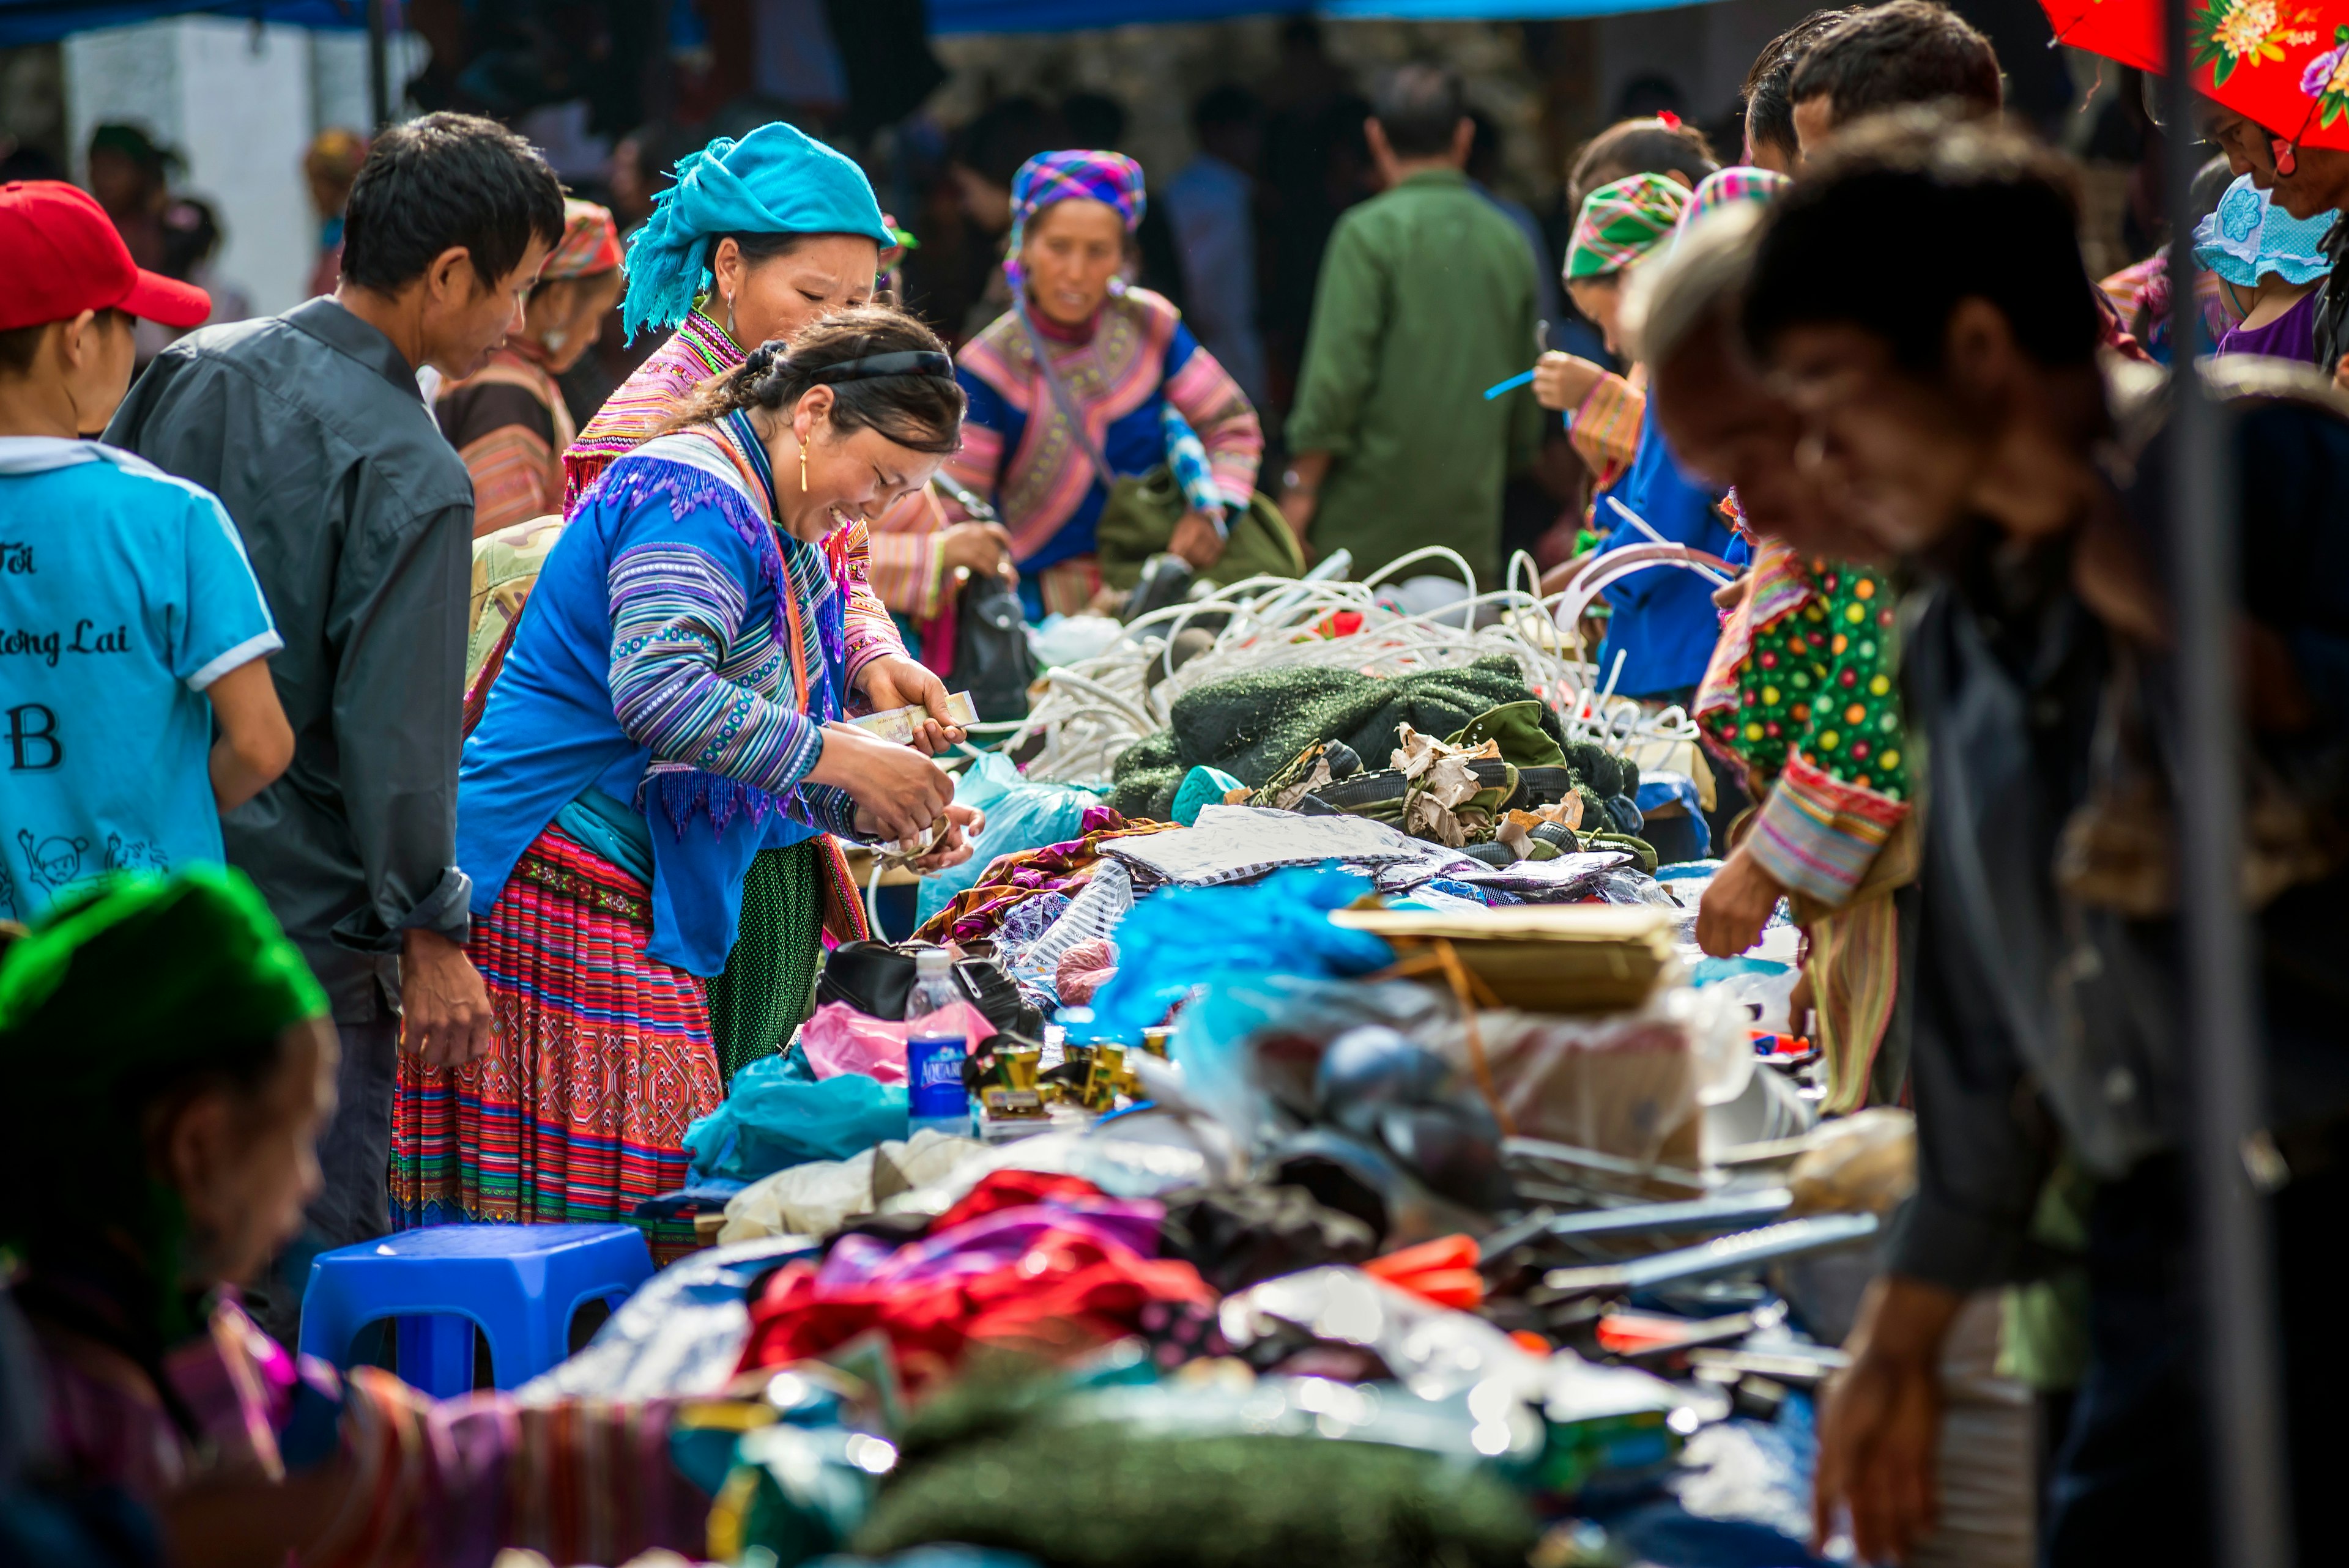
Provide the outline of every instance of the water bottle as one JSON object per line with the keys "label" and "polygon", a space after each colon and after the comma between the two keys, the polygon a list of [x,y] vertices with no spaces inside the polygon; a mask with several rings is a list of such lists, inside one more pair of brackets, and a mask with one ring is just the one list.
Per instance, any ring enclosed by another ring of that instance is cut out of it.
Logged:
{"label": "water bottle", "polygon": [[966,1138],[973,1134],[969,1100],[963,1076],[968,1047],[966,1015],[957,1005],[965,999],[952,975],[950,955],[942,949],[926,949],[916,953],[916,978],[904,1015],[908,1024],[907,1067],[910,1130],[926,1128]]}

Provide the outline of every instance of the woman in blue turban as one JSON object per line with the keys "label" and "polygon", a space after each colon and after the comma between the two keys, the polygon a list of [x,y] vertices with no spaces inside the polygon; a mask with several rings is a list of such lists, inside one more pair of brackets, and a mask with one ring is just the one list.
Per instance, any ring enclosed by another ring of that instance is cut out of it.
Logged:
{"label": "woman in blue turban", "polygon": [[[721,138],[675,165],[676,183],[656,195],[653,214],[629,239],[622,324],[631,340],[646,328],[677,330],[588,421],[564,456],[566,519],[609,463],[663,429],[696,386],[738,365],[762,342],[790,339],[814,318],[872,300],[883,256],[899,243],[862,170],[847,157],[785,123],[761,127],[738,141]],[[1007,561],[1001,529],[968,524],[951,526],[926,491],[865,522],[852,542],[852,665],[866,648],[885,663],[874,673],[891,691],[869,694],[876,710],[924,700],[942,717],[943,686],[907,655],[889,612],[919,623],[936,617],[959,571],[994,572]]]}

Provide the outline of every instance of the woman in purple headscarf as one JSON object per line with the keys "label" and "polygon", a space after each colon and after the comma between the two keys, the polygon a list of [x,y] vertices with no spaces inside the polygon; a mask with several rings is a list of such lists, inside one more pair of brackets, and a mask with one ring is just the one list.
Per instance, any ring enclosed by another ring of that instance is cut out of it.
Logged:
{"label": "woman in purple headscarf", "polygon": [[[1011,535],[1029,616],[1081,610],[1100,590],[1094,530],[1116,478],[1142,473],[1168,460],[1169,409],[1198,437],[1226,510],[1237,517],[1253,492],[1263,445],[1258,418],[1236,383],[1182,324],[1178,310],[1161,295],[1123,281],[1128,239],[1141,221],[1145,200],[1142,170],[1133,160],[1111,151],[1067,150],[1040,153],[1014,176],[1008,271],[1014,307],[980,332],[958,355],[957,376],[969,398],[961,451],[946,465],[953,479],[991,500]],[[1179,521],[1169,548],[1201,569],[1214,564],[1224,548],[1221,523],[1207,511],[1193,510]]]}

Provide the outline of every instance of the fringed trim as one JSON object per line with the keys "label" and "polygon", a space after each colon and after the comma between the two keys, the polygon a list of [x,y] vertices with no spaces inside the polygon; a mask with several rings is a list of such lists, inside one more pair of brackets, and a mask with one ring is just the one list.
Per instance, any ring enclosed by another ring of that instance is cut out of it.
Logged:
{"label": "fringed trim", "polygon": [[657,764],[647,769],[645,790],[658,802],[678,838],[682,841],[689,820],[697,810],[708,813],[714,833],[722,834],[736,814],[747,815],[754,824],[763,825],[770,814],[788,814],[789,792],[781,797],[740,781],[693,768]]}

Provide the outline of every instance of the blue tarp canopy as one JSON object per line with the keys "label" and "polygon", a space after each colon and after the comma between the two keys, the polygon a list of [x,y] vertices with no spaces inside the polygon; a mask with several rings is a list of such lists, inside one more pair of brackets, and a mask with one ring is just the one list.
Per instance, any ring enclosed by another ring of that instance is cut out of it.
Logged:
{"label": "blue tarp canopy", "polygon": [[0,47],[52,42],[73,33],[129,25],[182,14],[203,13],[226,17],[324,28],[363,29],[367,21],[366,0],[260,0],[242,5],[194,0],[0,0]]}

